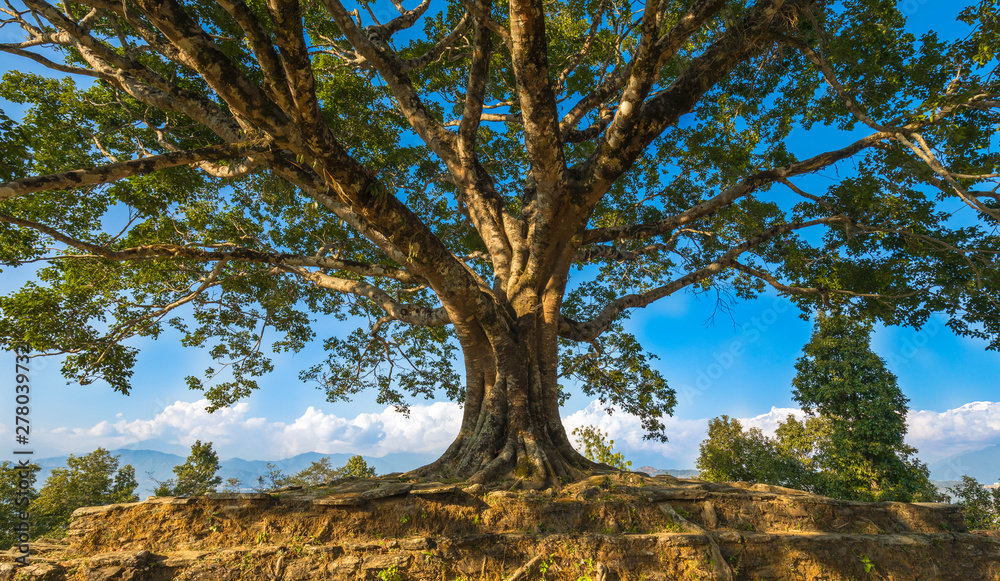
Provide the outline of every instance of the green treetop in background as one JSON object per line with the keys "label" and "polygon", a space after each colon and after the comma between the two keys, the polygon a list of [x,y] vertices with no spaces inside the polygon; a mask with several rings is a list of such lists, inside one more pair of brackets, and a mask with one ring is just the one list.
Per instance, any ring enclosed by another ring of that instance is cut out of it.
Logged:
{"label": "green treetop in background", "polygon": [[[918,326],[942,312],[951,328],[1000,348],[1000,206],[997,194],[1000,75],[996,75],[997,3],[988,0],[961,11],[968,32],[955,42],[910,35],[895,0],[669,0],[641,3],[587,0],[422,1],[416,4],[337,0],[65,0],[25,0],[0,9],[6,61],[48,67],[49,77],[11,71],[0,82],[0,97],[25,106],[20,119],[0,114],[0,267],[23,269],[28,282],[0,298],[0,348],[63,356],[65,376],[84,383],[101,380],[128,394],[139,345],[173,328],[185,346],[206,349],[216,363],[188,381],[218,408],[245,398],[272,367],[272,354],[321,343],[329,354],[300,373],[337,402],[370,388],[380,402],[405,406],[412,398],[442,396],[463,402],[464,418],[453,446],[418,474],[493,480],[519,472],[543,482],[577,478],[595,466],[574,448],[559,416],[564,384],[640,418],[649,438],[666,439],[663,417],[674,410],[676,395],[623,321],[639,309],[682,292],[711,292],[746,300],[774,288],[806,311],[835,308],[886,324]],[[328,331],[348,317],[360,327],[348,335]],[[882,454],[869,448],[847,458]]]}
{"label": "green treetop in background", "polygon": [[284,475],[281,470],[271,463],[267,464],[268,471],[267,475],[258,477],[258,485],[256,489],[261,491],[272,490],[288,485],[308,487],[323,486],[336,479],[348,477],[367,478],[374,477],[376,473],[375,469],[367,464],[363,457],[359,455],[350,457],[344,466],[337,468],[333,467],[330,457],[323,457],[316,461],[311,462],[309,466],[290,476]]}
{"label": "green treetop in background", "polygon": [[69,524],[72,512],[78,508],[137,501],[135,471],[131,465],[119,466],[119,456],[113,456],[105,449],[99,448],[92,452],[78,457],[70,454],[66,467],[53,468],[31,507],[33,537],[64,535]]}
{"label": "green treetop in background", "polygon": [[185,462],[172,468],[176,478],[161,482],[157,482],[157,486],[154,492],[155,496],[195,496],[214,491],[222,484],[222,478],[216,475],[220,468],[219,459],[210,442],[203,444],[199,439],[192,445],[191,451]]}
{"label": "green treetop in background", "polygon": [[745,432],[738,421],[724,417],[710,421],[708,437],[702,444],[698,464],[702,477],[712,480],[738,480],[760,482],[804,489],[836,498],[858,500],[933,501],[940,497],[930,480],[927,467],[915,458],[916,449],[905,444],[907,401],[884,361],[870,349],[871,326],[841,314],[818,316],[812,336],[796,364],[797,374],[793,380],[795,399],[809,416],[802,422],[791,415],[777,427],[775,439],[768,438],[756,427]]}
{"label": "green treetop in background", "polygon": [[794,398],[808,414],[825,420],[822,441],[816,444],[820,451],[815,458],[818,468],[828,476],[823,486],[827,495],[860,500],[907,500],[936,496],[925,466],[915,458],[917,450],[904,442],[908,400],[898,387],[895,375],[888,370],[883,359],[873,352],[870,345],[871,325],[843,315],[819,315],[812,337],[795,365],[797,373],[793,380]]}
{"label": "green treetop in background", "polygon": [[953,496],[952,501],[963,507],[966,523],[970,530],[1000,530],[1000,488],[987,489],[973,477],[963,476],[961,482],[946,490]]}
{"label": "green treetop in background", "polygon": [[572,435],[578,438],[580,447],[583,454],[589,460],[626,471],[631,468],[632,462],[625,460],[622,454],[613,452],[614,440],[608,440],[607,435],[595,426],[583,426],[573,430]]}
{"label": "green treetop in background", "polygon": [[374,467],[369,466],[362,456],[356,455],[348,459],[347,463],[337,471],[336,478],[348,477],[367,478],[374,477],[376,473]]}
{"label": "green treetop in background", "polygon": [[746,432],[738,420],[724,415],[709,421],[707,438],[700,444],[700,453],[696,463],[702,479],[714,481],[737,481],[760,482],[793,488],[805,488],[809,487],[803,467],[790,456],[781,452],[777,443],[763,434],[759,428],[749,428]]}

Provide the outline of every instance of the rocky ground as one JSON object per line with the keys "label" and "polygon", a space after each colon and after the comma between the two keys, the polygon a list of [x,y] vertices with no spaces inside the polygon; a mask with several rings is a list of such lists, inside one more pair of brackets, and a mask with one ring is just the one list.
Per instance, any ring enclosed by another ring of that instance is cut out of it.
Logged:
{"label": "rocky ground", "polygon": [[66,540],[44,540],[32,546],[31,565],[15,567],[16,552],[0,553],[0,581],[19,579],[99,581],[368,579],[386,581],[479,580],[514,581],[541,579],[579,581],[712,579],[725,580],[798,579],[807,580],[1000,580],[1000,535],[967,531],[957,507],[939,504],[864,503],[838,501],[778,487],[740,483],[710,483],[666,476],[608,473],[554,490],[519,490],[516,482],[490,489],[479,485],[407,481],[398,477],[342,481],[315,489],[288,489],[269,494],[214,494],[193,498],[149,498],[145,502],[78,509]]}

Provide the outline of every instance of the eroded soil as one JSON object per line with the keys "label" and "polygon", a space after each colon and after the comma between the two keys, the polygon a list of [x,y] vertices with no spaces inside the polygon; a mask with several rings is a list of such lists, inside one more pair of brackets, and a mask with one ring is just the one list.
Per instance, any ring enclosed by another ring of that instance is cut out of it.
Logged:
{"label": "eroded soil", "polygon": [[516,490],[518,483],[504,483],[490,490],[480,485],[416,482],[390,477],[335,482],[323,488],[283,490],[272,494],[216,494],[193,498],[150,498],[143,502],[77,510],[67,539],[34,543],[29,567],[15,567],[16,552],[0,553],[0,581],[17,579],[93,581],[166,580],[304,580],[323,579],[515,581],[534,579],[579,581],[707,579],[893,580],[1000,579],[1000,535],[967,531],[957,507],[940,504],[865,503],[837,501],[778,487],[608,473],[554,490]]}

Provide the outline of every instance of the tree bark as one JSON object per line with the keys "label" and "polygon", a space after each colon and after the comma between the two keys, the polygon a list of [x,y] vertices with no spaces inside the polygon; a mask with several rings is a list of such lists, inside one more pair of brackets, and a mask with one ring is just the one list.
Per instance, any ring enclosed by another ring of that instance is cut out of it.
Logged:
{"label": "tree bark", "polygon": [[558,311],[562,289],[549,288],[546,301],[537,302],[541,307],[519,315],[515,309],[508,310],[501,325],[484,325],[477,321],[456,325],[465,360],[466,374],[466,393],[463,421],[457,438],[443,455],[433,463],[415,471],[415,475],[465,479],[474,482],[496,481],[512,476],[526,487],[540,487],[577,479],[598,465],[582,456],[571,444],[559,415],[559,390],[557,380],[557,320],[550,316],[552,308]]}

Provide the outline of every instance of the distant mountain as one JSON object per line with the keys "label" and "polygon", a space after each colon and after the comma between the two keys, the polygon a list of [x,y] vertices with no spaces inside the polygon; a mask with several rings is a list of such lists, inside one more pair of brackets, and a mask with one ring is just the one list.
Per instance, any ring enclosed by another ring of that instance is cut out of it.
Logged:
{"label": "distant mountain", "polygon": [[[353,454],[327,454],[309,452],[281,460],[247,460],[236,458],[221,460],[219,475],[223,480],[233,477],[239,478],[247,490],[257,483],[258,476],[266,475],[269,461],[287,475],[297,473],[319,459],[329,455],[333,466],[343,466]],[[172,469],[185,461],[186,456],[150,450],[117,449],[109,452],[113,455],[119,455],[119,465],[131,464],[135,469],[138,483],[137,493],[141,499],[153,494],[156,484],[154,480],[163,481],[173,477]],[[432,462],[437,456],[432,454],[396,453],[380,457],[365,457],[366,462],[375,469],[378,474],[407,471]],[[41,468],[36,486],[40,489],[53,468],[66,466],[68,455],[41,459],[37,461]]]}
{"label": "distant mountain", "polygon": [[633,470],[638,472],[642,472],[652,476],[656,476],[662,474],[669,474],[669,475],[681,478],[697,478],[699,471],[694,469],[666,469],[654,468],[650,466],[643,466]]}
{"label": "distant mountain", "polygon": [[990,484],[1000,480],[1000,445],[995,445],[978,450],[954,455],[937,462],[929,464],[931,476],[934,480],[949,481],[960,480],[963,475],[971,476],[983,484]]}

